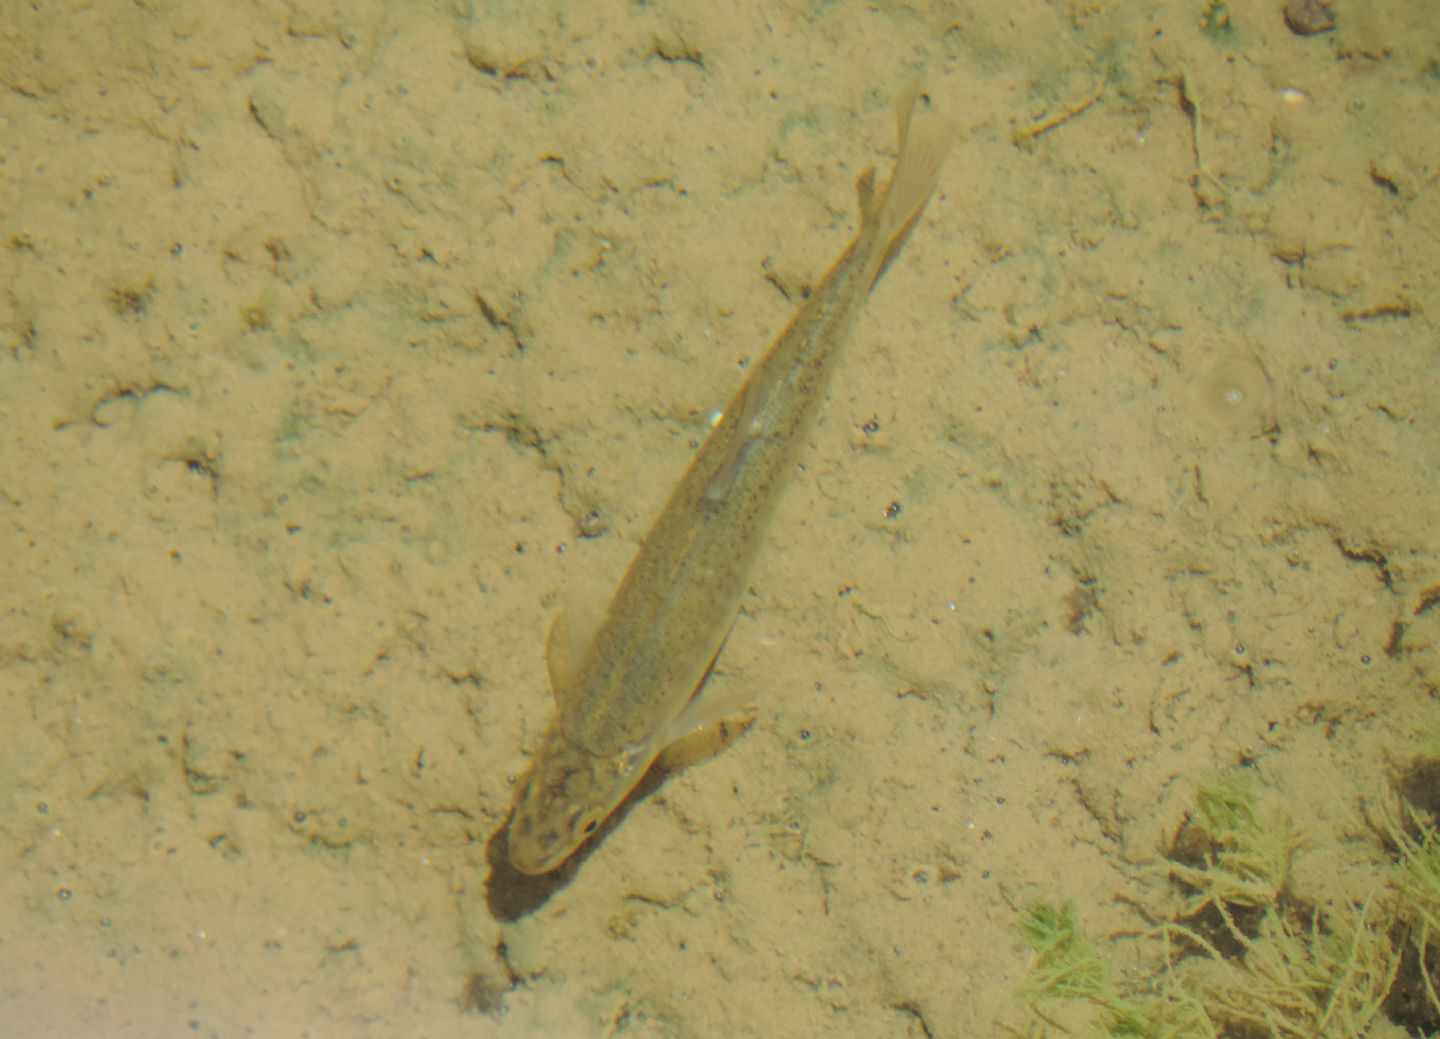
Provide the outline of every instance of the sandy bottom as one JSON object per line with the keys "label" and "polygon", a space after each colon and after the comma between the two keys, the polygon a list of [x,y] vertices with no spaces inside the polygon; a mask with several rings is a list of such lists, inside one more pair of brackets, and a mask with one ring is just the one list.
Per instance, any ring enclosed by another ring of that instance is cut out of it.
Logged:
{"label": "sandy bottom", "polygon": [[[989,1036],[1043,1028],[1017,991],[1033,960],[1017,924],[1027,903],[1069,901],[1120,972],[1157,969],[1143,933],[1175,892],[1160,867],[1205,781],[1243,767],[1265,815],[1300,835],[1290,885],[1317,906],[1365,900],[1389,859],[1370,812],[1440,730],[1440,13],[1432,0],[1341,4],[1333,32],[1297,37],[1270,3],[624,3],[16,3],[0,35],[0,818],[0,1010],[7,1036]],[[893,159],[893,98],[921,65],[930,97],[963,128],[936,198],[863,316],[713,681],[754,687],[756,721],[725,747],[653,779],[585,855],[552,879],[521,884],[494,851],[517,773],[550,717],[543,634],[568,587],[607,587],[618,576],[718,408],[855,229],[854,178]]]}

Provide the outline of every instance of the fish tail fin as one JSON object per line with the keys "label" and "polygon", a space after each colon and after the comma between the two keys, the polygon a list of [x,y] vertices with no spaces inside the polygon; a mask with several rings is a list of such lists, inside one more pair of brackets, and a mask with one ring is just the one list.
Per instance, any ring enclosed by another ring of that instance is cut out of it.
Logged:
{"label": "fish tail fin", "polygon": [[857,185],[864,225],[872,225],[877,239],[885,243],[881,260],[870,285],[877,282],[898,254],[935,189],[942,165],[956,137],[957,129],[952,120],[934,113],[924,112],[918,120],[913,117],[921,95],[919,76],[909,79],[897,102],[898,158],[894,172],[877,195],[873,185],[873,169],[862,174]]}

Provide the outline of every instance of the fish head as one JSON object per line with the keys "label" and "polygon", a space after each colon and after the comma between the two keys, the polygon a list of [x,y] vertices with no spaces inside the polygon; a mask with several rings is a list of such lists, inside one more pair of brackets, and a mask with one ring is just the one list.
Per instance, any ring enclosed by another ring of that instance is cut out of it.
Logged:
{"label": "fish head", "polygon": [[516,788],[509,827],[509,858],[514,868],[528,875],[540,875],[556,868],[570,856],[600,825],[633,788],[655,755],[629,746],[609,754],[594,754],[568,740],[558,725],[545,735],[532,763]]}

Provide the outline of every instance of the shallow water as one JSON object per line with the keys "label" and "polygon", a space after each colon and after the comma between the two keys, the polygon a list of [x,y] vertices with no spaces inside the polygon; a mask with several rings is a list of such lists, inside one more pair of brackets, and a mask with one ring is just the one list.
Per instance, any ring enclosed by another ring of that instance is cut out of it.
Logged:
{"label": "shallow water", "polygon": [[[551,5],[25,8],[5,38],[1,411],[5,551],[0,552],[0,850],[0,1006],[14,1035],[296,1035],[969,1036],[1030,1028],[1019,905],[1070,899],[1093,936],[1133,932],[1166,890],[1153,872],[1204,781],[1239,764],[1304,837],[1293,880],[1305,898],[1359,899],[1384,854],[1360,808],[1440,725],[1437,340],[1440,204],[1434,7],[1418,0],[1342,10],[1334,33],[1298,39],[1275,11],[1234,5],[1224,32],[1183,3],[1121,10],[1023,0],[1011,5]],[[612,584],[719,407],[853,230],[855,177],[890,160],[893,96],[922,63],[930,96],[963,124],[962,139],[906,252],[870,301],[713,680],[759,688],[755,724],[653,781],[571,871],[527,886],[494,853],[516,775],[549,716],[544,630],[568,587]]]}

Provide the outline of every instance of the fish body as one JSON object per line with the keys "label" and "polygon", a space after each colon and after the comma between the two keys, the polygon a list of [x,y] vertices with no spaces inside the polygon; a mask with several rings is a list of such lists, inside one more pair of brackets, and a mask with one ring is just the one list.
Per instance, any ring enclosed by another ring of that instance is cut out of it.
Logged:
{"label": "fish body", "polygon": [[726,713],[703,696],[703,680],[729,632],[769,522],[823,402],[840,351],[869,292],[898,253],[931,195],[954,130],[935,115],[912,121],[919,88],[913,84],[897,106],[900,145],[895,172],[877,194],[870,169],[858,181],[862,227],[741,386],[694,457],[630,564],[592,637],[580,638],[562,618],[552,628],[547,653],[557,712],[516,789],[509,827],[509,857],[524,874],[545,873],[562,863],[631,791],[666,745]]}

